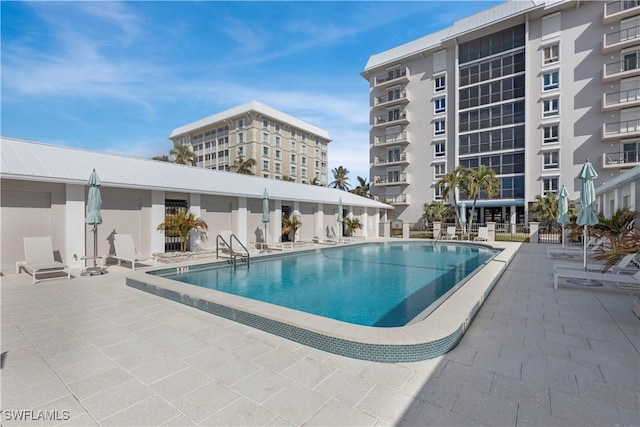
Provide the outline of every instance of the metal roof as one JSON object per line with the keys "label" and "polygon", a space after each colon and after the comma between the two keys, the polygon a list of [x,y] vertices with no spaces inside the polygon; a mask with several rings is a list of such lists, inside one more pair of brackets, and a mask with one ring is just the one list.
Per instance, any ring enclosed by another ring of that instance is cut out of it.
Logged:
{"label": "metal roof", "polygon": [[476,14],[458,20],[451,26],[418,39],[371,56],[364,68],[362,75],[374,69],[424,51],[437,48],[445,41],[469,32],[522,13],[537,8],[561,2],[566,0],[511,0]]}
{"label": "metal roof", "polygon": [[177,128],[173,130],[169,138],[179,136],[218,122],[240,116],[250,111],[254,111],[282,122],[290,125],[294,127],[311,133],[328,140],[331,140],[327,131],[283,112],[254,100],[215,114]]}
{"label": "metal roof", "polygon": [[82,149],[52,145],[3,137],[0,137],[0,178],[9,179],[78,184],[85,184],[94,167],[100,178],[103,186],[216,195],[235,197],[261,198],[265,188],[272,199],[280,200],[336,204],[341,197],[344,205],[388,209],[392,209],[392,206],[336,189],[238,174],[231,172],[213,170],[109,153],[103,153]]}
{"label": "metal roof", "polygon": [[623,184],[634,181],[640,184],[640,165],[625,172],[596,188],[596,194],[600,194],[606,192]]}

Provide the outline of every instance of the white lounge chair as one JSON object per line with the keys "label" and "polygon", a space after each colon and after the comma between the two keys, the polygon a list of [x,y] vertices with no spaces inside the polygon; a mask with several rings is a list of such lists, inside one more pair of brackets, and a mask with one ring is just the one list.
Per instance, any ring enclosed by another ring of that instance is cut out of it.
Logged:
{"label": "white lounge chair", "polygon": [[130,234],[115,234],[114,237],[115,254],[108,256],[118,260],[118,265],[121,265],[121,261],[131,262],[132,270],[135,270],[135,263],[146,262],[144,263],[153,262],[153,266],[157,265],[156,258],[141,258],[135,248],[132,235]]}
{"label": "white lounge chair", "polygon": [[615,283],[620,289],[640,290],[640,271],[639,271],[632,275],[628,274],[604,273],[571,269],[556,269],[553,274],[554,280],[554,289],[558,289],[558,278],[571,278],[586,279],[609,282]]}
{"label": "white lounge chair", "polygon": [[456,227],[454,226],[448,226],[446,231],[445,240],[450,240],[457,239],[456,231]]}
{"label": "white lounge chair", "polygon": [[[584,246],[576,247],[567,247],[563,248],[555,245],[546,248],[547,259],[552,259],[554,254],[566,254],[574,256],[578,256],[584,252]],[[604,251],[605,245],[608,241],[608,240],[592,237],[587,243],[587,253],[590,255],[598,254]]]}
{"label": "white lounge chair", "polygon": [[488,227],[479,227],[478,229],[478,233],[477,237],[474,238],[474,241],[487,241],[489,240],[489,236]]}
{"label": "white lounge chair", "polygon": [[[638,266],[638,261],[635,254],[628,254],[619,260],[618,262],[611,266],[611,273],[630,273],[632,274],[640,270]],[[584,266],[583,262],[568,262],[564,263],[553,263],[554,269],[571,269],[584,270]],[[602,271],[605,265],[603,262],[587,262],[587,271]]]}
{"label": "white lounge chair", "polygon": [[45,237],[27,237],[23,238],[25,258],[25,261],[20,261],[16,263],[16,274],[18,274],[21,267],[32,274],[33,284],[41,280],[56,279],[61,277],[55,277],[44,279],[37,279],[37,274],[66,273],[68,279],[71,279],[69,267],[62,263],[55,260],[54,255],[51,237],[46,235]]}

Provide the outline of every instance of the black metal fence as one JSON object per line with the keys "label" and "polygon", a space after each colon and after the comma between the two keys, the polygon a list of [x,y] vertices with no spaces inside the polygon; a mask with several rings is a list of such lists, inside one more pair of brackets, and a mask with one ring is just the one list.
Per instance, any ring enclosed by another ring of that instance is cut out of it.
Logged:
{"label": "black metal fence", "polygon": [[555,222],[548,225],[540,226],[538,236],[538,242],[546,244],[562,244],[562,228],[560,224]]}
{"label": "black metal fence", "polygon": [[[165,217],[171,215],[175,215],[179,212],[183,212],[186,213],[188,209],[187,201],[183,200],[165,200]],[[165,236],[165,252],[169,252],[180,251],[181,247],[181,238],[177,236]]]}

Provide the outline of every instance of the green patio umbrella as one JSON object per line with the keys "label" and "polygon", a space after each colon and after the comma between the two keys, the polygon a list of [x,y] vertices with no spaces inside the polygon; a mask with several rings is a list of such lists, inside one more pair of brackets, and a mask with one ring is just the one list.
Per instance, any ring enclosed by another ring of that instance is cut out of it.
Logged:
{"label": "green patio umbrella", "polygon": [[[580,209],[576,223],[583,226],[583,265],[585,272],[587,269],[587,255],[588,227],[598,224],[599,222],[595,209],[596,197],[593,180],[598,176],[588,158],[577,177],[582,181],[580,196]],[[580,281],[580,284],[589,285],[602,285],[602,282],[590,283],[593,281]],[[572,283],[576,283],[574,280]]]}
{"label": "green patio umbrella", "polygon": [[558,204],[558,215],[557,222],[561,224],[562,230],[562,245],[563,251],[565,248],[565,224],[569,223],[568,208],[568,198],[569,194],[565,186],[563,185],[559,193]]}
{"label": "green patio umbrella", "polygon": [[262,217],[261,221],[264,225],[263,247],[266,246],[267,240],[267,224],[271,221],[269,216],[270,212],[269,207],[269,196],[266,187],[263,194]]}
{"label": "green patio umbrella", "polygon": [[343,207],[341,197],[340,197],[338,202],[338,206],[337,221],[340,225],[340,229],[338,235],[338,242],[340,241],[340,237],[342,234],[343,213]]}
{"label": "green patio umbrella", "polygon": [[108,271],[97,266],[97,226],[102,223],[102,218],[100,210],[102,205],[102,200],[100,190],[101,181],[94,168],[86,184],[89,186],[86,209],[85,224],[93,225],[94,244],[93,267],[85,269],[81,274],[84,275],[93,275],[106,274]]}

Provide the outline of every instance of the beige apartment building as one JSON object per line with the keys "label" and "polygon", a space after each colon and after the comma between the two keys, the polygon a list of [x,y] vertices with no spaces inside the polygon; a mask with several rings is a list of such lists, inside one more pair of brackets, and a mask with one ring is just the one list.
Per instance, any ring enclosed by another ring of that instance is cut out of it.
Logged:
{"label": "beige apartment building", "polygon": [[169,138],[175,143],[187,144],[195,154],[195,166],[218,170],[228,170],[239,159],[255,159],[256,165],[253,169],[254,175],[278,180],[287,179],[301,183],[315,183],[326,186],[328,182],[328,145],[331,140],[327,131],[257,101],[252,101],[174,129]]}
{"label": "beige apartment building", "polygon": [[[424,203],[442,199],[442,189],[435,183],[458,165],[470,168],[485,165],[495,171],[501,182],[500,192],[495,198],[478,200],[475,221],[522,223],[528,221],[528,210],[536,195],[557,192],[565,184],[572,199],[578,199],[580,183],[576,177],[586,158],[592,162],[599,176],[595,181],[596,189],[640,163],[640,0],[597,1],[509,1],[456,22],[450,27],[370,57],[362,74],[370,83],[370,174],[373,196],[394,205],[399,219],[417,223],[421,218]],[[469,197],[462,191],[457,199],[470,205]]]}

